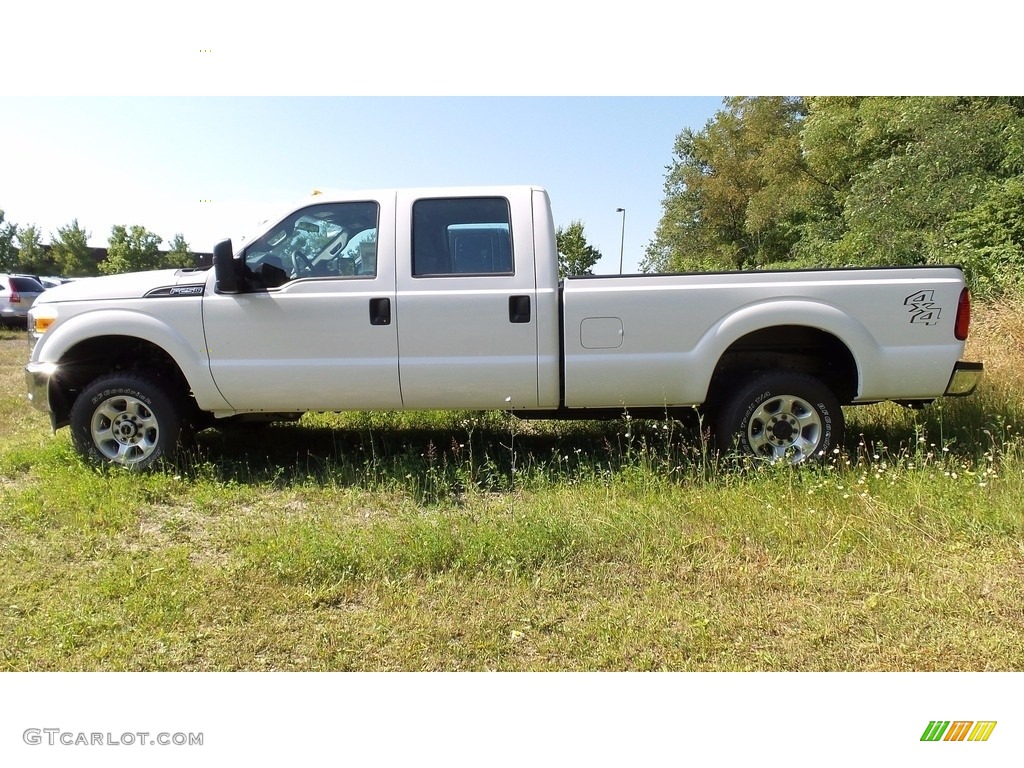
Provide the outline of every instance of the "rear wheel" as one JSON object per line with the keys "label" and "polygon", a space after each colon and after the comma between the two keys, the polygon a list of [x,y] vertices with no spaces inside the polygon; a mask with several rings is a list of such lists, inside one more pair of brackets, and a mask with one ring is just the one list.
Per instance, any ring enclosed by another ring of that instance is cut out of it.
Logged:
{"label": "rear wheel", "polygon": [[151,468],[160,461],[172,459],[182,438],[186,424],[177,402],[155,381],[144,374],[113,374],[99,378],[86,387],[76,400],[70,414],[70,427],[75,447],[86,460],[96,464],[114,464],[142,470]]}
{"label": "rear wheel", "polygon": [[795,465],[828,456],[841,444],[844,425],[842,412],[837,397],[821,382],[811,375],[781,371],[760,374],[739,385],[721,408],[716,419],[716,441],[721,450],[737,449],[741,452],[775,461],[783,460]]}

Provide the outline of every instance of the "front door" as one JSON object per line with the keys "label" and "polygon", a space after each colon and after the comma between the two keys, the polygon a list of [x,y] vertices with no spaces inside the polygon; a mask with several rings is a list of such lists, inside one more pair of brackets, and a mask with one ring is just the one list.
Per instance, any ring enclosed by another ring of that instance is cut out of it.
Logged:
{"label": "front door", "polygon": [[290,215],[243,250],[245,291],[230,296],[209,291],[204,300],[204,323],[212,375],[225,400],[236,410],[288,411],[398,408],[402,405],[398,377],[398,338],[395,317],[394,199],[313,204]]}

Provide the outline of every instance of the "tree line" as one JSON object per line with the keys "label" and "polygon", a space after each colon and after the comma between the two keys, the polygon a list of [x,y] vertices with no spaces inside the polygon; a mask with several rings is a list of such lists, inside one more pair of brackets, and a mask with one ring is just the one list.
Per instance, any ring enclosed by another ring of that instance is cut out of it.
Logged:
{"label": "tree line", "polygon": [[643,258],[645,272],[934,264],[961,264],[976,294],[994,295],[1024,283],[1024,97],[730,97],[701,130],[684,129],[676,138],[671,162],[666,168],[662,218]]}
{"label": "tree line", "polygon": [[[162,238],[138,225],[131,226],[115,225],[112,229],[105,259],[97,261],[88,245],[89,234],[76,220],[52,233],[49,247],[42,245],[39,229],[34,225],[19,227],[12,223],[5,223],[5,213],[0,209],[0,272],[71,277],[80,277],[168,268],[193,266],[195,257],[181,233],[175,236],[168,251],[159,250]],[[574,220],[566,227],[559,227],[556,233],[560,274],[590,274],[593,267],[601,257],[601,253],[587,242],[582,221]]]}
{"label": "tree line", "polygon": [[5,223],[5,213],[0,209],[0,272],[71,277],[82,277],[157,269],[193,266],[195,257],[182,234],[177,234],[171,242],[169,250],[161,251],[162,238],[140,225],[116,225],[112,227],[105,258],[98,261],[88,243],[90,234],[75,220],[51,234],[49,246],[44,245],[39,228],[34,225],[20,227],[13,223]]}

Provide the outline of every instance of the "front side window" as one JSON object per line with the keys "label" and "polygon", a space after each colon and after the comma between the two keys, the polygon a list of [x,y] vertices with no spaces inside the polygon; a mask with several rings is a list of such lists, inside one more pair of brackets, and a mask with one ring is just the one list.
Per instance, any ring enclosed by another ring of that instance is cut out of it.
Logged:
{"label": "front side window", "polygon": [[374,278],[377,271],[377,230],[379,207],[376,202],[348,202],[344,203],[326,203],[309,206],[291,214],[246,248],[244,255],[246,273],[256,285],[268,288],[279,286],[291,280],[309,277],[333,277]]}
{"label": "front side window", "polygon": [[508,275],[514,274],[514,268],[510,226],[509,204],[505,198],[441,198],[417,200],[413,206],[413,275],[417,277],[441,276]]}

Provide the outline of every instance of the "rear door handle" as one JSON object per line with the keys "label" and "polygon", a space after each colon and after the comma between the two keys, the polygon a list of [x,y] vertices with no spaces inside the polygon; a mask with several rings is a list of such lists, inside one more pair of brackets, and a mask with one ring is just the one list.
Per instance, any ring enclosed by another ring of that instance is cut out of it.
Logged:
{"label": "rear door handle", "polygon": [[531,304],[529,295],[509,296],[509,321],[512,323],[529,323],[531,318]]}
{"label": "rear door handle", "polygon": [[390,325],[391,321],[391,305],[390,298],[375,298],[369,300],[369,316],[371,325],[378,326]]}

